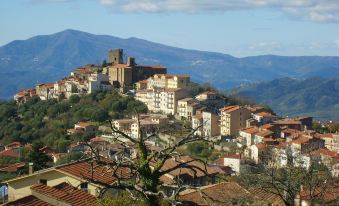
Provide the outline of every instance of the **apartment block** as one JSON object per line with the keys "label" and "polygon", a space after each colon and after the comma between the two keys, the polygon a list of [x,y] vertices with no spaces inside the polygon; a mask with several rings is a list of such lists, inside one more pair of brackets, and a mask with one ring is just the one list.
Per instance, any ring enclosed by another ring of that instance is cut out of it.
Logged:
{"label": "apartment block", "polygon": [[147,87],[148,89],[159,88],[187,88],[189,83],[190,83],[190,76],[184,75],[179,75],[161,74],[156,74],[151,77],[147,79]]}
{"label": "apartment block", "polygon": [[177,101],[181,99],[185,98],[189,96],[189,93],[184,89],[179,89],[181,88],[176,89],[172,88],[161,88],[163,89],[142,90],[137,92],[136,95],[136,99],[140,101],[145,103],[150,111],[155,112],[159,112],[165,114],[170,114],[175,115],[177,112]]}
{"label": "apartment block", "polygon": [[230,136],[228,135],[234,136],[238,135],[238,130],[246,127],[246,120],[251,118],[251,112],[247,109],[244,107],[237,105],[233,105],[235,106],[228,106],[221,109],[220,110],[221,118],[220,123],[221,135],[223,135]]}

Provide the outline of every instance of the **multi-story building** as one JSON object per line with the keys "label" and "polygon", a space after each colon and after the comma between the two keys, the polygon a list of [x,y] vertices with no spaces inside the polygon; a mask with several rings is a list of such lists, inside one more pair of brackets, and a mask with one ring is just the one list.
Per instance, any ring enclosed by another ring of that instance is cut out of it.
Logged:
{"label": "multi-story building", "polygon": [[36,89],[34,88],[32,89],[28,89],[20,91],[14,95],[14,100],[19,104],[25,103],[27,100],[34,96],[36,96]]}
{"label": "multi-story building", "polygon": [[190,82],[190,76],[184,75],[180,75],[160,74],[156,74],[151,77],[147,79],[147,87],[148,89],[159,88],[187,88]]}
{"label": "multi-story building", "polygon": [[195,99],[188,97],[190,98],[185,98],[178,101],[177,115],[182,118],[184,118],[188,120],[192,120],[192,115],[193,117],[196,113],[197,109],[204,107],[199,103],[199,101]]}
{"label": "multi-story building", "polygon": [[225,105],[225,101],[224,97],[223,97],[217,93],[212,91],[205,91],[195,96],[195,99],[201,102],[201,104],[208,106],[212,108],[216,108],[218,109],[224,106]]}
{"label": "multi-story building", "polygon": [[219,117],[218,115],[211,112],[204,111],[202,112],[203,126],[203,135],[207,137],[214,137],[218,135],[220,135]]}
{"label": "multi-story building", "polygon": [[35,91],[36,89],[36,95],[40,97],[41,100],[45,100],[53,98],[54,94],[54,83],[43,83],[45,84],[40,84],[36,86]]}
{"label": "multi-story building", "polygon": [[108,76],[100,73],[94,73],[90,75],[88,79],[88,93],[92,93],[96,91],[107,91],[112,89],[112,85],[109,83],[109,79]]}
{"label": "multi-story building", "polygon": [[189,93],[184,89],[179,89],[181,88],[176,89],[172,88],[161,88],[163,89],[142,90],[137,92],[136,95],[136,99],[140,101],[145,103],[150,111],[155,112],[161,112],[165,114],[170,114],[175,115],[177,112],[177,101],[181,99],[185,98],[189,96]]}
{"label": "multi-story building", "polygon": [[221,109],[220,108],[221,116],[220,125],[221,131],[221,135],[232,136],[234,136],[238,134],[239,129],[247,127],[246,126],[246,120],[251,118],[251,114],[249,110],[244,107],[237,105],[233,105],[235,106],[228,106]]}
{"label": "multi-story building", "polygon": [[207,137],[214,137],[219,135],[220,134],[219,117],[218,115],[208,111],[201,111],[192,117],[192,128],[197,130],[195,133],[195,134]]}
{"label": "multi-story building", "polygon": [[326,134],[315,134],[315,137],[317,137],[324,140],[326,148],[332,151],[339,151],[339,133],[328,133]]}

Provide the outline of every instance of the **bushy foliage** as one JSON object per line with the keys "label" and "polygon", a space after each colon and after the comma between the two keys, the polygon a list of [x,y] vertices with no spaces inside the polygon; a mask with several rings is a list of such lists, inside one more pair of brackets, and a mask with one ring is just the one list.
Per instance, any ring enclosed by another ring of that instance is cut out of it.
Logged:
{"label": "bushy foliage", "polygon": [[17,105],[13,102],[0,102],[0,142],[7,144],[16,141],[24,143],[31,143],[37,140],[41,141],[45,145],[50,146],[58,152],[65,152],[68,145],[75,141],[87,139],[89,137],[77,137],[69,136],[66,132],[68,128],[72,128],[74,124],[80,121],[89,121],[100,124],[110,119],[122,118],[126,115],[130,114],[135,111],[141,113],[147,112],[147,108],[144,104],[129,97],[125,97],[113,92],[99,92],[83,96],[72,96],[67,100],[63,100],[59,101],[54,99],[43,101],[36,97],[29,99],[25,104]]}

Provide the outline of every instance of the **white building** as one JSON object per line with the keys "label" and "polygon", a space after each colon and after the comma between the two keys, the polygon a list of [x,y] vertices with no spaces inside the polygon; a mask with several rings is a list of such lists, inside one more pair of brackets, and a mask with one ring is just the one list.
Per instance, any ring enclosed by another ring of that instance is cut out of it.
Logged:
{"label": "white building", "polygon": [[112,88],[112,86],[109,81],[109,77],[106,75],[99,73],[91,73],[88,79],[88,93],[92,93],[96,91],[104,91],[111,90]]}
{"label": "white building", "polygon": [[137,91],[136,95],[136,99],[140,101],[145,103],[147,106],[149,111],[156,112],[160,112],[164,114],[170,114],[175,115],[177,112],[177,104],[178,100],[185,98],[189,96],[189,93],[185,90],[183,89],[164,88],[160,89],[144,90]]}
{"label": "white building", "polygon": [[147,80],[147,89],[162,88],[176,88],[174,89],[181,88],[187,88],[190,82],[190,76],[184,75],[179,75],[161,74],[156,74],[149,78]]}

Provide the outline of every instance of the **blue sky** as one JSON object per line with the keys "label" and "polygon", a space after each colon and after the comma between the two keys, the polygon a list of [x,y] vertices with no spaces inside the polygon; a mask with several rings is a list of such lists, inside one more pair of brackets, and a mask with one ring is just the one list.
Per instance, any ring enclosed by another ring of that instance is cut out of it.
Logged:
{"label": "blue sky", "polygon": [[0,45],[4,45],[14,40],[21,39],[26,39],[36,35],[45,34],[50,34],[67,29],[74,29],[97,34],[105,34],[124,38],[135,37],[182,48],[212,51],[226,53],[236,56],[249,56],[265,54],[292,55],[332,55],[339,56],[339,0],[190,0],[2,0],[0,6]]}

